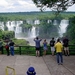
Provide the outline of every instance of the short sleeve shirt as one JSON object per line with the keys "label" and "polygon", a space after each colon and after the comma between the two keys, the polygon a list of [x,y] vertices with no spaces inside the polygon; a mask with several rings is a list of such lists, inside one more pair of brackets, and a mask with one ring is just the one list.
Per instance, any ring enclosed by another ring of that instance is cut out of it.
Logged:
{"label": "short sleeve shirt", "polygon": [[37,48],[41,47],[40,46],[40,43],[41,39],[36,40],[38,39],[36,39],[34,40]]}
{"label": "short sleeve shirt", "polygon": [[55,44],[56,52],[62,52],[63,45],[59,42]]}

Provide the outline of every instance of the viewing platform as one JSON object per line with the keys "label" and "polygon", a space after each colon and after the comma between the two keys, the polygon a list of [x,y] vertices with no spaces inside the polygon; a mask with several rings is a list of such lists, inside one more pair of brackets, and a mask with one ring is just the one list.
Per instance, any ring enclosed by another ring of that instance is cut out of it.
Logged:
{"label": "viewing platform", "polygon": [[[5,74],[5,70],[6,66],[8,66],[14,68],[16,72],[16,75],[28,75],[26,73],[29,67],[32,66],[35,68],[36,74],[37,75],[75,75],[75,56],[74,55],[72,56],[73,55],[69,56],[63,56],[63,61],[64,59],[63,65],[58,65],[56,61],[56,55],[54,56],[49,55],[45,56],[38,57],[26,55],[15,55],[13,56],[9,55],[11,56],[4,55],[0,55],[0,75],[7,75]],[[9,75],[13,75],[11,70],[8,70]]]}

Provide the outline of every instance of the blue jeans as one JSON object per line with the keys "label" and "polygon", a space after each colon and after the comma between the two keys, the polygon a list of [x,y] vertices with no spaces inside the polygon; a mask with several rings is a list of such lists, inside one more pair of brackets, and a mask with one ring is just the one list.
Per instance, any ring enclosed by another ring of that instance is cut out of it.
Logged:
{"label": "blue jeans", "polygon": [[61,52],[59,52],[56,54],[57,58],[57,63],[60,64],[58,63],[63,63],[63,57]]}
{"label": "blue jeans", "polygon": [[10,46],[10,52],[13,57],[14,55],[14,46]]}

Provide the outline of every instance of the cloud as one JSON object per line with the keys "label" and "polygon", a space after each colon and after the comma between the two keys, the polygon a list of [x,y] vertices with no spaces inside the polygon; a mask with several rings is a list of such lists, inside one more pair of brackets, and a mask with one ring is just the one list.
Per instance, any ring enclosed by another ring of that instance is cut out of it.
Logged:
{"label": "cloud", "polygon": [[27,11],[39,11],[39,10],[34,4],[32,1],[33,0],[2,0],[0,3],[0,12],[20,12],[24,11],[22,12]]}
{"label": "cloud", "polygon": [[8,7],[8,2],[4,1],[6,0],[1,0],[0,2],[0,6],[6,7],[7,5]]}
{"label": "cloud", "polygon": [[66,10],[68,11],[75,11],[75,4],[73,5]]}
{"label": "cloud", "polygon": [[34,11],[39,10],[33,3],[31,0],[25,1],[27,0],[20,0],[18,1],[20,5],[20,8],[21,6],[22,10],[29,11]]}
{"label": "cloud", "polygon": [[[31,1],[33,0],[1,0],[0,3],[0,12],[21,12],[34,11],[40,11],[39,8],[35,7],[37,6]],[[69,10],[73,11],[74,10],[75,11],[74,7],[75,7],[74,5],[71,9],[71,7],[68,8],[68,12]],[[46,9],[49,11],[51,9]]]}

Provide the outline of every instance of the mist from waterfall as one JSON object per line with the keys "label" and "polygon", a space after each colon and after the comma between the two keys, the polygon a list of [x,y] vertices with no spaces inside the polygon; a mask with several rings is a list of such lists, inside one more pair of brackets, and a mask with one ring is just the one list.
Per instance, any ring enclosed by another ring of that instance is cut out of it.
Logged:
{"label": "mist from waterfall", "polygon": [[63,35],[64,32],[65,34],[66,30],[67,25],[68,27],[69,21],[70,20],[61,20],[60,24],[59,28],[60,26],[59,32],[59,36],[62,37]]}
{"label": "mist from waterfall", "polygon": [[36,37],[36,33],[34,25],[31,30],[31,34],[30,37],[32,38]]}

